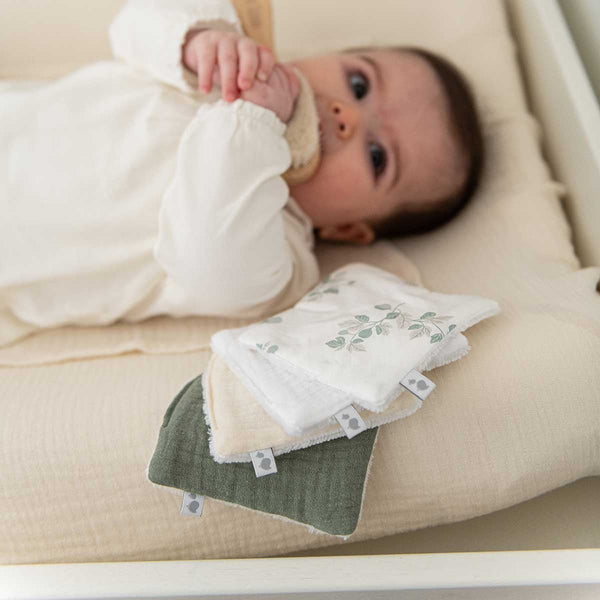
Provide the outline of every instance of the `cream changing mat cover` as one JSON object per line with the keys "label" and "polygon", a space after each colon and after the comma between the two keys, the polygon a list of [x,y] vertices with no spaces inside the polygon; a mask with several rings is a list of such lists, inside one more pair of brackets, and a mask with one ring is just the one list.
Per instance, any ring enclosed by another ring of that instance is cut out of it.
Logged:
{"label": "cream changing mat cover", "polygon": [[[571,233],[559,200],[564,188],[552,179],[540,152],[541,130],[527,110],[514,46],[501,0],[373,0],[320,0],[299,13],[294,2],[273,2],[277,52],[284,60],[308,48],[317,52],[347,46],[406,43],[434,49],[454,60],[472,78],[482,108],[489,158],[481,189],[462,215],[437,231],[396,241],[400,255],[387,243],[370,249],[318,244],[317,253],[324,275],[352,261],[368,262],[440,293],[468,293],[496,299],[503,312],[469,329],[469,358],[436,368],[436,383],[445,393],[407,418],[381,427],[359,525],[349,542],[463,520],[502,509],[586,476],[600,475],[600,370],[600,295],[596,291],[600,266],[582,268],[571,244]],[[202,518],[185,518],[179,515],[180,498],[152,487],[144,476],[167,405],[184,383],[205,369],[211,356],[208,345],[211,335],[222,328],[246,325],[245,321],[158,318],[143,324],[124,324],[96,330],[65,329],[37,334],[0,353],[0,388],[3,416],[0,433],[0,563],[160,560],[268,556],[340,542],[328,536],[313,536],[303,527],[206,499]],[[404,274],[405,255],[419,268],[424,280]],[[65,18],[82,7],[74,1],[65,3]]]}

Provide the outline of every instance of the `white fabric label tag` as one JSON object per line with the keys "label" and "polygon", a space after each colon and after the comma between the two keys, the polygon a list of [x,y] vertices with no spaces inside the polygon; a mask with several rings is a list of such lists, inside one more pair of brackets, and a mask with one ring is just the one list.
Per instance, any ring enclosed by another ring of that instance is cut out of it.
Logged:
{"label": "white fabric label tag", "polygon": [[335,417],[343,429],[348,438],[352,438],[368,428],[358,413],[351,404],[345,408],[335,414]]}
{"label": "white fabric label tag", "polygon": [[400,384],[420,399],[424,401],[436,386],[436,384],[413,368],[400,382]]}
{"label": "white fabric label tag", "polygon": [[277,473],[277,469],[273,453],[271,448],[267,448],[249,452],[255,471],[256,477],[259,477],[274,473]]}
{"label": "white fabric label tag", "polygon": [[204,496],[193,493],[188,492],[184,492],[181,507],[180,514],[186,516],[201,516],[203,508],[204,500]]}

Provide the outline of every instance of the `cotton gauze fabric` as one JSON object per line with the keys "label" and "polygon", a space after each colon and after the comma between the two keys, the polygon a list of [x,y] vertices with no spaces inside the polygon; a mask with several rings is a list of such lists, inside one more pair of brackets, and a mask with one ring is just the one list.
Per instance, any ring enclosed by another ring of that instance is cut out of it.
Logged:
{"label": "cotton gauze fabric", "polygon": [[208,447],[208,430],[202,411],[202,373],[182,387],[165,412],[155,449],[146,470],[147,479],[155,486],[196,493],[214,499],[261,512],[306,526],[311,533],[325,533],[346,538],[355,531],[361,515],[368,474],[379,429],[369,429],[350,439],[344,437],[290,453],[277,460],[277,473],[257,478],[251,464],[218,464],[211,459]]}

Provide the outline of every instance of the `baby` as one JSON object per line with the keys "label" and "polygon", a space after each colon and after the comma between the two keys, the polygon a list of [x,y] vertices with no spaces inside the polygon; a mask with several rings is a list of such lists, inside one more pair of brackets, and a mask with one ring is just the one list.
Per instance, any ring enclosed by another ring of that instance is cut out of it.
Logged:
{"label": "baby", "polygon": [[[0,148],[3,153],[0,185],[0,345],[10,343],[42,327],[109,324],[119,320],[134,322],[158,315],[214,315],[257,318],[289,308],[320,279],[313,238],[368,245],[376,239],[426,231],[445,222],[458,212],[475,190],[482,164],[483,144],[470,88],[450,62],[420,49],[359,48],[277,64],[271,52],[245,36],[231,1],[127,0],[108,33],[116,60],[94,63],[56,81],[25,89],[6,87],[0,95]],[[283,136],[301,87],[292,66],[301,71],[313,89],[320,119],[322,152],[318,171],[308,181],[289,188],[280,176],[290,167],[290,150]]]}
{"label": "baby", "polygon": [[[425,232],[439,226],[456,214],[474,193],[483,165],[483,142],[479,121],[470,87],[455,67],[446,60],[422,49],[401,48],[358,48],[289,62],[306,76],[315,94],[321,122],[322,161],[316,176],[302,184],[291,187],[290,193],[310,218],[317,234],[322,239],[370,245],[377,238]],[[252,83],[259,72],[270,73],[274,60],[267,48],[259,47],[243,35],[211,31],[201,34],[196,30],[188,34],[183,54],[186,67],[198,74],[199,91],[210,91],[215,67],[215,82],[223,72],[222,91],[224,100],[231,101],[239,97],[272,109],[286,122],[297,87],[293,72],[280,65],[294,87],[293,93],[284,85],[279,89],[275,77],[271,100],[260,100],[261,86]],[[278,102],[284,103],[287,112],[283,115],[278,113]]]}

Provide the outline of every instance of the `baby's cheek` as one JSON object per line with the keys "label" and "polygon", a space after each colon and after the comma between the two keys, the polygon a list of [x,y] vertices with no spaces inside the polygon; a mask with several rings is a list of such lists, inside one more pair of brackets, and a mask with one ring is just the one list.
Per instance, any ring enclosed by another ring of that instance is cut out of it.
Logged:
{"label": "baby's cheek", "polygon": [[345,163],[333,170],[329,175],[330,182],[333,187],[341,192],[347,193],[351,192],[355,193],[361,191],[365,188],[365,178],[360,169],[352,168],[350,164]]}
{"label": "baby's cheek", "polygon": [[370,189],[370,182],[365,180],[365,175],[362,170],[356,167],[355,162],[351,160],[350,156],[344,156],[340,153],[335,155],[326,155],[322,157],[319,167],[315,175],[301,186],[305,192],[329,206],[350,206],[351,198],[357,194],[361,194]]}

